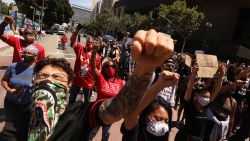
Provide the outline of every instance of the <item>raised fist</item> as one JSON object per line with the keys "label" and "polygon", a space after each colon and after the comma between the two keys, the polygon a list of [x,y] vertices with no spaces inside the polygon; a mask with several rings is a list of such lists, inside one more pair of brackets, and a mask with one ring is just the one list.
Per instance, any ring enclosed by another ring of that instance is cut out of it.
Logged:
{"label": "raised fist", "polygon": [[152,29],[148,31],[141,30],[137,31],[137,32],[134,37],[134,40],[131,54],[133,59],[136,61],[136,66],[139,67],[152,70],[159,66],[163,63],[170,53],[172,53],[174,49],[174,44],[173,39],[161,33],[158,33],[154,30]]}
{"label": "raised fist", "polygon": [[76,29],[79,30],[80,30],[84,27],[80,24],[78,24]]}
{"label": "raised fist", "polygon": [[157,85],[162,87],[163,88],[171,86],[174,86],[178,84],[179,78],[179,74],[177,73],[172,72],[168,71],[162,71],[162,72],[159,77],[157,81],[156,82]]}
{"label": "raised fist", "polygon": [[7,24],[13,24],[15,22],[14,18],[10,16],[6,16],[6,18],[5,16],[3,21]]}

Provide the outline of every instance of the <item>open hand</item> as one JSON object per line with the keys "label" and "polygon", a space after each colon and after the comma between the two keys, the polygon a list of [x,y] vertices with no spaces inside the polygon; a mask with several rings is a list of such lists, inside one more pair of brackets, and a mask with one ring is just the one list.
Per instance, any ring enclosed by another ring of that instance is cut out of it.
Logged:
{"label": "open hand", "polygon": [[161,33],[158,33],[154,30],[152,29],[148,31],[142,30],[137,31],[137,32],[134,37],[134,40],[131,54],[133,59],[136,61],[136,67],[144,68],[148,70],[154,71],[155,68],[159,66],[165,61],[169,54],[173,52],[174,48],[174,44],[173,39]]}
{"label": "open hand", "polygon": [[101,41],[99,40],[95,41],[94,42],[92,50],[92,53],[96,53],[99,49],[101,45]]}

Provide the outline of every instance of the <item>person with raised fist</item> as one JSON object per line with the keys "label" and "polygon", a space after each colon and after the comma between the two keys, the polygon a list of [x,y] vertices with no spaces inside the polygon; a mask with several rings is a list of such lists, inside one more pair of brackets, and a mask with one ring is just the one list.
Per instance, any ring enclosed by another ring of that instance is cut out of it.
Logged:
{"label": "person with raised fist", "polygon": [[9,45],[13,47],[14,47],[13,58],[12,62],[22,62],[22,52],[24,48],[30,45],[34,46],[38,49],[39,53],[37,61],[41,60],[45,58],[45,52],[43,47],[39,44],[34,42],[35,40],[35,31],[31,28],[26,28],[23,33],[23,38],[16,37],[11,35],[8,35],[4,33],[4,30],[7,25],[11,25],[10,26],[15,22],[14,18],[10,16],[5,16],[7,17],[4,17],[3,21],[0,25],[0,39]]}

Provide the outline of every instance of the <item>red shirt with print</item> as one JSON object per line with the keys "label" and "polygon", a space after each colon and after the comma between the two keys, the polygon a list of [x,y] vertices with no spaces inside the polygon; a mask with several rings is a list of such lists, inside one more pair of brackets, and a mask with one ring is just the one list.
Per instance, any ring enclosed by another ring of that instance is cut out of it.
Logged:
{"label": "red shirt with print", "polygon": [[[89,53],[85,53],[84,50],[83,46],[78,42],[75,42],[75,43],[73,46],[76,56],[75,64],[74,69],[75,74],[76,76],[73,80],[72,84],[75,86],[80,87],[91,89],[95,86],[94,85],[95,82],[92,76],[91,68],[90,63],[91,55],[90,51]],[[100,55],[96,54],[96,66],[99,71],[101,68],[101,59]]]}
{"label": "red shirt with print", "polygon": [[99,73],[96,80],[97,96],[97,100],[102,99],[108,98],[116,96],[121,89],[122,89],[123,85],[123,81],[119,78],[113,78],[106,80],[101,73]]}
{"label": "red shirt with print", "polygon": [[[14,63],[15,62],[22,62],[22,60],[21,53],[24,48],[28,46],[29,45],[25,44],[24,40],[17,37],[13,37],[15,36],[8,35],[7,38],[6,43],[9,44],[9,45],[14,47],[13,58],[12,62]],[[45,57],[45,52],[43,47],[37,43],[33,43],[32,45],[36,47],[38,50],[39,51],[38,56],[38,61],[44,59]]]}

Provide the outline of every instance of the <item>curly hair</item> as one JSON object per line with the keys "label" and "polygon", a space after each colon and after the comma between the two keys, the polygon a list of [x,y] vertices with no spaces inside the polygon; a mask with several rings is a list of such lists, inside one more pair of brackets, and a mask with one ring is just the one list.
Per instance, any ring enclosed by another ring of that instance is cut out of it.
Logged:
{"label": "curly hair", "polygon": [[62,58],[58,58],[46,57],[45,59],[41,60],[35,65],[34,69],[34,73],[38,73],[41,69],[48,65],[59,67],[61,68],[67,73],[68,77],[68,82],[69,84],[72,80],[74,76],[74,74],[73,70],[70,65],[70,64],[66,59]]}

